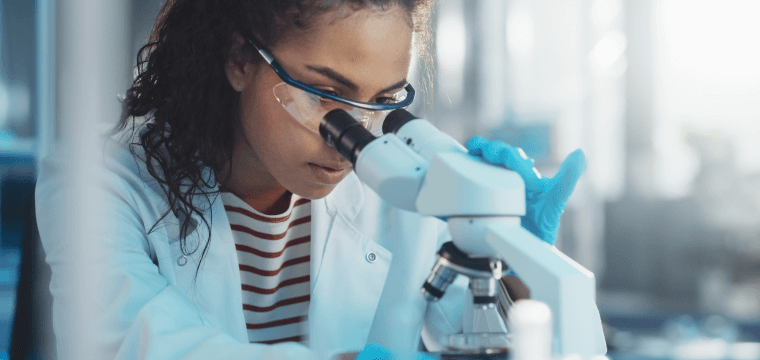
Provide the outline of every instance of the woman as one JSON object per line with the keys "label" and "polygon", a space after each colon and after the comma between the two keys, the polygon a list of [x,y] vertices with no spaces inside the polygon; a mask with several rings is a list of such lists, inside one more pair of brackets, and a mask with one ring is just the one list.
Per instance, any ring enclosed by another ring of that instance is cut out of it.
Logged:
{"label": "woman", "polygon": [[[94,223],[100,235],[87,240],[104,253],[92,281],[100,286],[94,297],[97,335],[91,342],[102,357],[126,358],[252,358],[302,359],[361,349],[367,342],[383,342],[403,351],[417,349],[421,333],[426,346],[434,349],[439,335],[461,331],[462,284],[452,287],[439,303],[427,304],[418,291],[432,266],[437,248],[447,240],[445,222],[393,209],[354,176],[350,164],[320,138],[313,121],[332,108],[342,107],[378,125],[387,111],[377,113],[375,104],[403,107],[414,93],[407,79],[415,38],[423,42],[432,0],[287,1],[203,0],[170,0],[161,11],[149,43],[140,51],[139,73],[125,100],[119,135],[108,140],[105,164],[92,191],[108,204]],[[54,160],[45,162],[37,194],[41,235],[54,275],[51,287],[55,300],[56,333],[60,344],[67,334],[64,320],[69,288],[54,278],[74,261],[65,244],[55,240],[55,221],[46,219],[45,212],[64,211],[66,206],[55,199],[62,165]],[[529,194],[534,232],[553,243],[561,210],[583,168],[581,156],[572,166],[564,167],[560,193],[554,183],[521,170],[527,181],[545,186]],[[478,138],[469,144],[473,154],[484,150],[488,161],[525,167],[529,159],[516,157],[515,149]],[[394,319],[394,332],[379,327],[387,317]],[[304,89],[285,84],[288,77],[307,85]],[[269,55],[281,65],[279,69],[266,63]],[[342,99],[362,102],[352,107]]]}

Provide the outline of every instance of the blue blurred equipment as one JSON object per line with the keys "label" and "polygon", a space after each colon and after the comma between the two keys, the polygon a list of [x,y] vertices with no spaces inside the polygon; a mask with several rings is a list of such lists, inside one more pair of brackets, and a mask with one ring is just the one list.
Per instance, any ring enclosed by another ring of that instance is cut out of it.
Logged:
{"label": "blue blurred equipment", "polygon": [[373,344],[368,344],[357,356],[355,360],[390,360],[393,358],[393,354],[388,350],[379,345]]}
{"label": "blue blurred equipment", "polygon": [[541,175],[534,166],[534,161],[526,155],[522,149],[510,146],[500,141],[490,141],[482,137],[478,136],[471,139],[466,146],[470,153],[474,155],[481,155],[489,163],[501,165],[518,173],[524,179],[526,191],[526,213],[521,220],[522,226],[547,243],[554,244],[560,224],[560,218],[564,211],[566,204],[586,166],[585,154],[579,149],[570,154],[562,163],[558,172],[553,178],[546,178]]}
{"label": "blue blurred equipment", "polygon": [[[368,344],[357,356],[355,360],[392,360],[400,357],[389,350],[379,345],[375,344]],[[436,358],[422,353],[416,353],[415,356],[409,356],[403,357],[404,359],[425,360],[436,360]]]}

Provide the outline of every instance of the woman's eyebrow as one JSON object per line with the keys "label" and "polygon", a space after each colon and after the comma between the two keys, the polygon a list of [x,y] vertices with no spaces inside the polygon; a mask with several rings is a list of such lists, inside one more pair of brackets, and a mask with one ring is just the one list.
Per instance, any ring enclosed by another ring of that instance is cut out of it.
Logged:
{"label": "woman's eyebrow", "polygon": [[[334,70],[328,67],[319,67],[310,65],[306,65],[307,69],[316,72],[332,79],[338,82],[347,87],[353,91],[357,91],[358,86],[349,80],[345,77]],[[380,91],[379,93],[384,93],[396,89],[402,88],[409,82],[405,79],[404,79]]]}
{"label": "woman's eyebrow", "polygon": [[349,88],[353,91],[356,91],[359,87],[342,75],[338,73],[332,69],[327,67],[318,67],[310,65],[305,65],[308,69],[321,74],[334,80]]}
{"label": "woman's eyebrow", "polygon": [[387,88],[380,91],[379,93],[389,92],[389,91],[402,88],[406,86],[408,83],[409,82],[405,79],[403,79],[395,84],[390,86]]}

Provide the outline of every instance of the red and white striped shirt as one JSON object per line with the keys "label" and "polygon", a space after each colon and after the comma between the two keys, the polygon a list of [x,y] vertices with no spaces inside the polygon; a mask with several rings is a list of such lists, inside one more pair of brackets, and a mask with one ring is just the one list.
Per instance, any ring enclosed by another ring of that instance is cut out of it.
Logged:
{"label": "red and white striped shirt", "polygon": [[289,208],[285,213],[278,215],[266,215],[259,212],[230,192],[222,191],[221,198],[230,222],[237,251],[241,276],[244,314],[247,325],[249,341],[253,343],[271,344],[289,341],[305,343],[308,336],[308,325],[307,318],[310,299],[310,268],[311,204],[309,199],[300,198],[293,193]]}

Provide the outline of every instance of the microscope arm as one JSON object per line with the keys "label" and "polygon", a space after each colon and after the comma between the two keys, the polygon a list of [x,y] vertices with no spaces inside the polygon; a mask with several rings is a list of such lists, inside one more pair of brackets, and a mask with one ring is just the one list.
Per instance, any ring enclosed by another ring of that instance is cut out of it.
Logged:
{"label": "microscope arm", "polygon": [[595,304],[595,288],[594,275],[589,271],[567,256],[520,226],[512,226],[501,224],[490,224],[485,235],[486,242],[503,257],[504,261],[513,269],[530,288],[531,298],[545,303],[552,309],[555,346],[555,351],[561,354],[579,354],[585,358],[606,353],[606,346],[599,314]]}

